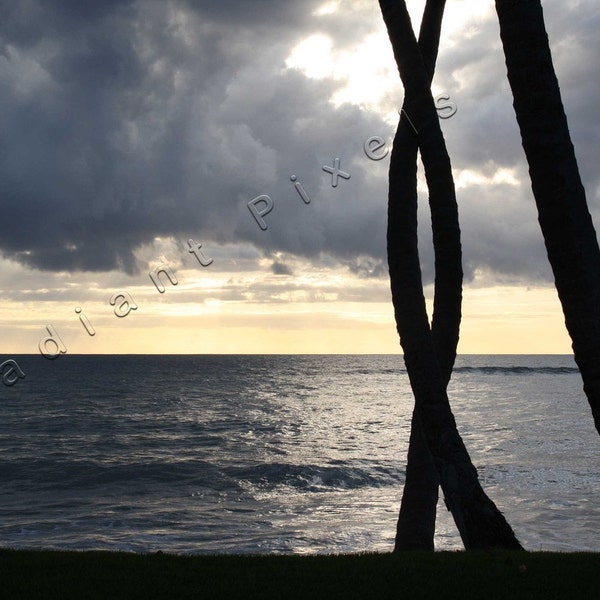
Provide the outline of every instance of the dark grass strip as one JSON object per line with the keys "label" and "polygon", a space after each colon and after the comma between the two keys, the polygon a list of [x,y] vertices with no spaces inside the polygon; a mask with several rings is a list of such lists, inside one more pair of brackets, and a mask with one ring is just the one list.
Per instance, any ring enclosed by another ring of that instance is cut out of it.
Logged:
{"label": "dark grass strip", "polygon": [[462,600],[484,600],[524,598],[535,600],[600,598],[600,554],[591,553],[461,552],[300,556],[263,555],[259,556],[189,556],[100,552],[76,552],[0,550],[0,598],[52,600],[189,599],[322,599],[405,599],[409,600],[454,598]]}

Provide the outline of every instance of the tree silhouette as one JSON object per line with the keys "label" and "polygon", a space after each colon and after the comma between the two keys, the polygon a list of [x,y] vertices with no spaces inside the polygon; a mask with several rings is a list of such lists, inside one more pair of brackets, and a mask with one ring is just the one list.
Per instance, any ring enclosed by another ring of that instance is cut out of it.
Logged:
{"label": "tree silhouette", "polygon": [[[404,487],[397,527],[394,550],[433,550],[438,496],[439,478],[425,439],[421,422],[415,409],[413,413]],[[433,343],[445,386],[447,387],[456,355],[461,313],[462,270],[450,270],[444,286],[443,270],[436,268],[436,279],[432,328]],[[397,213],[387,221],[392,228],[387,237],[393,239],[393,224],[398,219],[407,219],[411,222],[416,222],[417,204],[417,162],[418,148],[417,137],[409,125],[398,129],[395,142],[398,153],[403,153],[397,162],[397,183],[403,190],[397,194],[398,204],[389,207]],[[434,2],[428,0],[424,10],[418,43],[430,84],[435,70],[445,0]],[[440,185],[430,197],[430,206],[446,202],[455,205],[453,182],[446,180],[443,199],[434,193],[442,190]],[[460,235],[445,240],[453,244],[452,251],[458,253],[460,266]],[[434,249],[437,256],[444,252],[443,241],[439,236],[434,236]],[[402,110],[406,115],[407,106],[405,102]],[[448,310],[451,305],[454,310]]]}
{"label": "tree silhouette", "polygon": [[584,188],[582,184],[554,69],[540,0],[495,0],[509,81],[514,99],[514,107],[526,156],[540,224],[560,301],[562,305],[566,326],[573,343],[574,357],[581,373],[596,428],[600,434],[600,252],[595,230],[587,205]]}
{"label": "tree silhouette", "polygon": [[[404,107],[394,142],[390,161],[388,219],[388,258],[394,311],[408,375],[415,399],[415,418],[434,463],[447,505],[452,514],[466,549],[500,547],[517,549],[521,547],[512,530],[496,506],[487,496],[479,483],[478,476],[456,427],[446,392],[447,383],[446,372],[450,355],[450,372],[454,359],[456,344],[452,332],[460,321],[460,298],[462,283],[460,233],[450,162],[430,89],[432,68],[428,71],[415,36],[404,0],[379,0],[380,5],[405,91]],[[436,286],[435,324],[430,327],[424,298],[417,242],[416,196],[416,165],[414,159],[414,146],[406,143],[405,123],[417,137],[429,189],[435,252]],[[443,0],[428,0],[429,10],[443,10]],[[414,196],[407,202],[403,201],[407,192],[412,193],[414,184]]]}

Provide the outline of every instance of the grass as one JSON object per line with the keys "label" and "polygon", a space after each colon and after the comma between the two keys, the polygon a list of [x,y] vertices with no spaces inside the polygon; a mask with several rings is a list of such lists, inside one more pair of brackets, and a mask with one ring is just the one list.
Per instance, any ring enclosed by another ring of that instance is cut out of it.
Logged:
{"label": "grass", "polygon": [[320,599],[443,599],[448,598],[485,600],[524,598],[528,600],[577,599],[598,598],[600,587],[600,554],[589,553],[509,552],[459,552],[301,556],[287,555],[238,556],[234,555],[190,556],[104,552],[73,552],[0,550],[0,597],[8,600],[31,599],[49,600],[192,599]]}

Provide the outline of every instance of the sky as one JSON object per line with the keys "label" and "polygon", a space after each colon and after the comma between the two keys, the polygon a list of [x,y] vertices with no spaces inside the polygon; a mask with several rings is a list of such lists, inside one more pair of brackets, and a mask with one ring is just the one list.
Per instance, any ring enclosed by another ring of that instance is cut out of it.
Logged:
{"label": "sky", "polygon": [[[273,0],[110,0],[0,1],[0,360],[20,353],[58,353],[60,349],[72,353],[400,353],[393,315],[385,250],[388,155],[404,94],[377,1]],[[493,1],[455,0],[447,4],[432,94],[446,94],[458,111],[441,122],[453,167],[461,227],[465,278],[460,353],[571,353],[542,239],[508,85]],[[600,227],[600,132],[599,107],[600,6],[596,0],[545,0],[543,6],[556,70],[592,218]],[[427,302],[432,298],[433,259],[426,186],[419,171],[419,242]],[[425,1],[407,2],[416,31]]]}

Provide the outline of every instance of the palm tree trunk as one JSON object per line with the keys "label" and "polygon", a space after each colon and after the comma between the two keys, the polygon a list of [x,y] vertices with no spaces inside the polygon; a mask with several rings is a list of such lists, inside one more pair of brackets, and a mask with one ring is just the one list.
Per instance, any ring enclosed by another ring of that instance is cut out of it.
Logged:
{"label": "palm tree trunk", "polygon": [[[416,411],[413,411],[407,460],[405,481],[396,532],[394,551],[434,550],[434,539],[439,483],[439,479],[436,468],[428,448],[420,420]],[[460,291],[463,277],[459,277],[454,288],[447,286],[436,287],[432,330],[436,354],[449,381],[456,353],[460,320]],[[416,219],[417,195],[416,167],[418,150],[417,139],[407,127],[399,126],[394,144],[402,149],[403,158],[398,166],[402,170],[398,175],[405,188],[398,198],[397,211],[402,214],[401,218]],[[435,69],[445,0],[427,0],[421,24],[418,45],[431,83]],[[455,312],[440,311],[440,307],[456,301],[456,293],[449,299],[447,294],[439,293],[439,290],[458,289],[458,319]],[[436,270],[436,283],[444,278]]]}
{"label": "palm tree trunk", "polygon": [[439,477],[425,438],[421,422],[415,409],[412,416],[405,480],[396,530],[394,552],[421,550],[434,551],[434,540],[439,483]]}
{"label": "palm tree trunk", "polygon": [[510,86],[513,94],[515,111],[527,160],[541,228],[568,330],[573,343],[574,356],[580,370],[596,428],[600,434],[600,250],[583,188],[554,69],[540,0],[495,0]]}
{"label": "palm tree trunk", "polygon": [[[388,219],[388,257],[394,310],[407,370],[415,398],[415,407],[444,492],[445,498],[466,548],[500,547],[517,549],[521,547],[512,530],[496,506],[485,494],[479,483],[476,470],[458,433],[448,400],[444,378],[436,353],[425,305],[417,244],[416,219],[403,219],[397,209],[399,194],[403,193],[401,161],[405,154],[395,139],[391,157]],[[419,142],[431,198],[438,197],[444,198],[449,182],[453,185],[450,164],[430,89],[429,77],[416,41],[404,0],[379,0],[404,86],[406,111],[417,126]],[[461,272],[460,240],[455,200],[453,207],[444,202],[441,206],[432,205],[432,223],[439,247],[446,246],[448,253],[436,255],[436,272],[451,273]]]}

